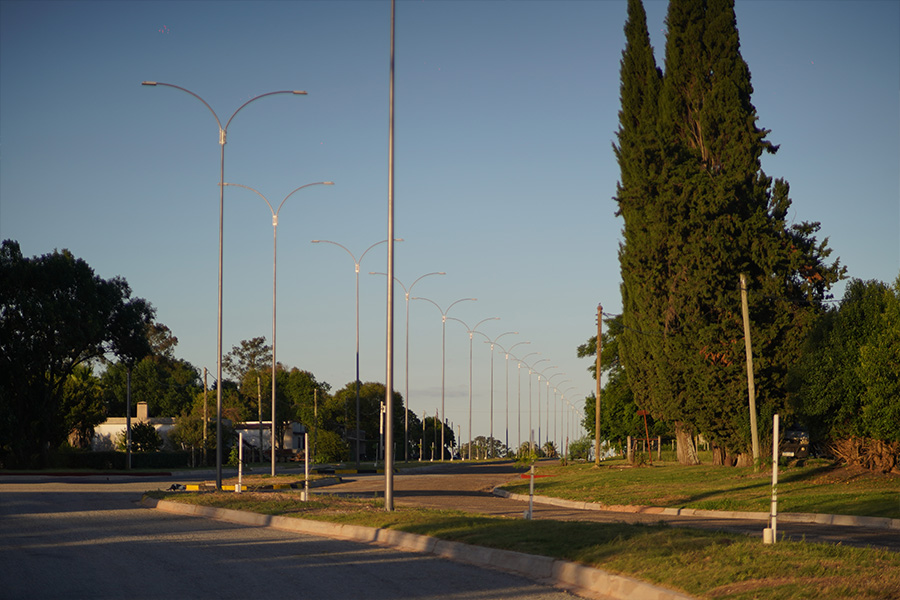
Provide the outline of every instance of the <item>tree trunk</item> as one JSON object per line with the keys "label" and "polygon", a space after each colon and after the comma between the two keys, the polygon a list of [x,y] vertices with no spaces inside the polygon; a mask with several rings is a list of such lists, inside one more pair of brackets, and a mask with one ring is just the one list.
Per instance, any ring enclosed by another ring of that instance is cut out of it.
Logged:
{"label": "tree trunk", "polygon": [[736,458],[736,462],[735,466],[740,467],[746,467],[753,466],[753,457],[751,453],[743,452],[738,454]]}
{"label": "tree trunk", "polygon": [[712,464],[715,466],[722,466],[726,465],[726,453],[725,449],[717,445],[713,444],[712,449]]}
{"label": "tree trunk", "polygon": [[676,436],[676,446],[677,458],[680,464],[685,465],[699,465],[700,463],[695,443],[693,437],[693,432],[689,429],[681,422],[675,422]]}

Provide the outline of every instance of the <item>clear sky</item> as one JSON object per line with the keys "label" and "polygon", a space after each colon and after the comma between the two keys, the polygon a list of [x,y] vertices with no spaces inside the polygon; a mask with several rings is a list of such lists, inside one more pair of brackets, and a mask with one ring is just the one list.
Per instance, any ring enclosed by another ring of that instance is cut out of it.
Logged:
{"label": "clear sky", "polygon": [[[286,200],[278,226],[278,360],[309,371],[338,389],[353,380],[355,365],[355,265],[344,249],[312,239],[338,241],[357,256],[387,235],[389,1],[113,2],[2,0],[0,4],[0,238],[17,240],[28,257],[67,247],[104,277],[123,276],[179,339],[176,355],[215,372],[219,154],[217,126],[210,112],[193,97],[173,88],[140,86],[144,79],[180,85],[203,97],[224,121],[246,100],[269,91],[303,89],[310,95],[262,98],[240,112],[227,130],[225,181],[255,187],[276,206],[291,190],[307,183],[333,179],[334,187],[312,186]],[[612,201],[619,173],[612,151],[619,107],[619,73],[626,8],[625,0],[535,1],[399,0],[396,25],[395,184],[397,277],[406,285],[427,272],[447,272],[420,280],[412,292],[446,306],[464,297],[448,314],[471,325],[495,316],[477,328],[492,338],[509,331],[500,344],[531,342],[512,351],[541,370],[577,405],[595,386],[575,348],[594,334],[597,303],[610,315],[620,311],[618,247],[622,225]],[[821,221],[821,232],[852,277],[893,282],[900,270],[900,1],[742,0],[736,6],[743,55],[750,67],[759,122],[782,149],[764,161],[765,172],[790,182],[795,221]],[[271,335],[272,231],[270,210],[254,193],[232,186],[225,193],[224,351],[245,339]],[[441,316],[427,301],[411,303],[409,401],[412,410],[434,414],[441,401]],[[383,244],[365,255],[360,272],[361,380],[385,380],[385,288],[386,255]],[[468,440],[469,342],[465,327],[451,320],[446,325],[446,415]],[[474,434],[490,433],[490,347],[474,336]],[[522,389],[523,438],[527,438],[528,378],[509,361],[510,443],[517,442],[519,381]],[[498,350],[494,360],[494,437],[505,439],[506,362]],[[398,287],[394,376],[397,390],[405,390],[405,303]],[[653,46],[663,65],[665,1],[646,1]]]}

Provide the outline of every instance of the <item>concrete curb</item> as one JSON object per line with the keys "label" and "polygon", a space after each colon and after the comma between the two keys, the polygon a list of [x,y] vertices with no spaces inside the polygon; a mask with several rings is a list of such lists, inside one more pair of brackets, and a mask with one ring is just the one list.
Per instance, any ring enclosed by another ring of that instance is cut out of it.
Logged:
{"label": "concrete curb", "polygon": [[432,537],[392,530],[260,514],[229,509],[222,509],[149,498],[145,496],[140,502],[143,506],[170,513],[208,518],[249,526],[264,527],[342,540],[388,546],[399,550],[426,554],[453,561],[500,570],[590,596],[599,595],[612,600],[696,600],[693,596],[577,563],[545,557],[442,540]]}
{"label": "concrete curb", "polygon": [[[769,518],[769,513],[759,512],[719,511],[684,508],[669,508],[627,505],[605,505],[534,495],[533,503],[578,510],[617,512],[640,514],[654,514],[670,516],[691,516],[726,519],[751,520],[766,522]],[[900,519],[873,517],[808,513],[778,513],[778,522],[810,523],[892,530],[900,530]],[[500,488],[493,488],[492,492],[495,496],[526,502],[530,501],[528,495],[510,493]]]}
{"label": "concrete curb", "polygon": [[[263,484],[259,485],[243,483],[241,487],[242,491],[272,491],[293,489],[294,490],[303,490],[305,486],[303,482],[294,482],[296,483],[270,484]],[[341,483],[342,479],[338,476],[315,479],[309,481],[309,489],[324,487]],[[185,491],[215,491],[215,482],[203,482],[201,483],[192,483],[184,484]],[[223,485],[223,489],[230,491],[235,489],[236,485],[227,484],[229,485]]]}

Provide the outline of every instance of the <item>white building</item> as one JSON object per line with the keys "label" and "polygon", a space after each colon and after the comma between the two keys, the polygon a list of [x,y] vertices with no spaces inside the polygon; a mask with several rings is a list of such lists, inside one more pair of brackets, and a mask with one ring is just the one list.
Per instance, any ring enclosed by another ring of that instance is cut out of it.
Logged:
{"label": "white building", "polygon": [[[116,441],[119,435],[125,435],[127,418],[123,417],[109,417],[106,421],[95,428],[91,446],[93,451],[108,451],[115,450]],[[137,415],[132,421],[132,426],[137,423],[148,423],[153,425],[163,440],[166,449],[171,449],[171,444],[169,440],[169,434],[175,425],[175,419],[171,417],[161,417],[149,418],[147,402],[138,402],[136,405]]]}

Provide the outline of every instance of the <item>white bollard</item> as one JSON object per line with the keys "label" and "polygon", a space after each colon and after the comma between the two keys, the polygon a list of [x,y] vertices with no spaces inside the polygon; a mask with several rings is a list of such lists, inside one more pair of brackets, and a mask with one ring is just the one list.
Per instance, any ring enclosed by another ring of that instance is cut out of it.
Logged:
{"label": "white bollard", "polygon": [[773,443],[772,466],[772,492],[770,512],[770,526],[764,530],[763,537],[764,544],[775,544],[777,540],[777,493],[778,471],[779,445],[779,414],[773,415]]}
{"label": "white bollard", "polygon": [[239,432],[239,445],[238,478],[238,482],[235,486],[235,492],[239,494],[242,490],[242,476],[243,454],[243,432]]}
{"label": "white bollard", "polygon": [[771,514],[772,543],[777,543],[777,495],[778,473],[779,445],[779,414],[773,415],[773,464],[772,487]]}
{"label": "white bollard", "polygon": [[305,459],[305,474],[304,487],[302,495],[302,501],[304,502],[308,501],[309,485],[309,444],[308,433],[304,433]]}

